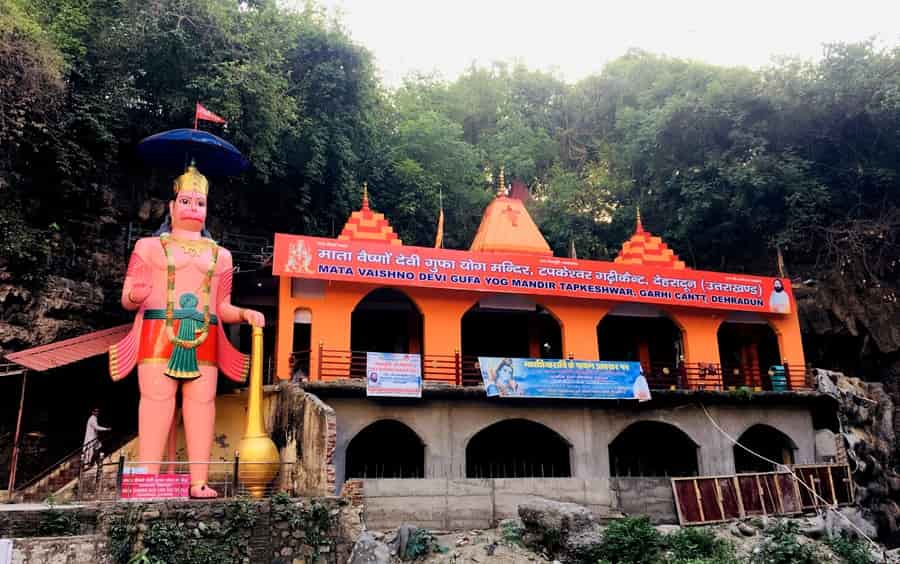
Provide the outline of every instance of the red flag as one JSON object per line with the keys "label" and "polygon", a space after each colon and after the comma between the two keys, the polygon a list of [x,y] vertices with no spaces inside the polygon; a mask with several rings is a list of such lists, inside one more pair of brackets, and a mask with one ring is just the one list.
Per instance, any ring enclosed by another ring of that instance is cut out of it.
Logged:
{"label": "red flag", "polygon": [[202,120],[217,123],[226,123],[226,120],[214,113],[208,110],[198,102],[196,105],[195,114],[195,123],[194,127],[196,130],[198,120]]}

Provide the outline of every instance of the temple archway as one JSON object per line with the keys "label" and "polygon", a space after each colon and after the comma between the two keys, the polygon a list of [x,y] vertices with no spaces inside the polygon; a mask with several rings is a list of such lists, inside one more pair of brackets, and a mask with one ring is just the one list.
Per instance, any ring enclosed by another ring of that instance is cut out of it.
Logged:
{"label": "temple archway", "polygon": [[[793,464],[796,445],[787,435],[775,428],[764,424],[756,424],[747,429],[739,438],[738,443],[770,460],[783,464]],[[776,466],[752,454],[740,446],[734,445],[735,473],[770,472],[776,470]]]}
{"label": "temple archway", "polygon": [[631,361],[639,361],[651,387],[664,388],[678,385],[676,369],[680,363],[683,349],[681,329],[664,311],[658,308],[642,304],[621,304],[604,316],[597,327],[597,337],[600,360]]}
{"label": "temple archway", "polygon": [[494,296],[482,300],[466,312],[461,321],[462,354],[468,357],[562,358],[562,346],[561,329],[557,320],[549,310],[527,299],[517,299],[518,296]]}
{"label": "temple archway", "polygon": [[495,423],[481,430],[469,440],[466,450],[466,478],[571,477],[570,444],[556,432],[542,424],[523,419],[511,419]]}
{"label": "temple archway", "polygon": [[380,420],[369,425],[357,434],[349,443],[346,453],[346,479],[359,478],[379,479],[384,478],[424,478],[425,446],[421,439],[410,427],[396,420]]}
{"label": "temple archway", "polygon": [[769,374],[770,367],[782,364],[777,335],[765,319],[753,313],[734,313],[720,325],[717,335],[720,359],[722,369],[723,385],[727,388],[746,386],[772,390],[772,380]]}
{"label": "temple archway", "polygon": [[652,421],[641,421],[632,424],[622,431],[609,445],[610,475],[616,477],[678,477],[698,475],[698,446],[689,436],[672,424]]}
{"label": "temple archway", "polygon": [[350,342],[351,350],[357,352],[411,353],[420,354],[421,350],[423,321],[421,312],[413,301],[404,293],[390,288],[379,288],[366,295],[353,310],[351,317],[351,337]]}

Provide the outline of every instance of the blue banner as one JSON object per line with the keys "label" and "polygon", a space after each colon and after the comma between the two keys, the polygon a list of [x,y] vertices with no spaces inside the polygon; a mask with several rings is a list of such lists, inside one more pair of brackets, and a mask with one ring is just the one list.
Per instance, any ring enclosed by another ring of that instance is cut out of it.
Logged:
{"label": "blue banner", "polygon": [[639,362],[615,361],[598,361],[559,359],[538,359],[479,357],[478,361],[486,392],[489,397],[521,397],[575,399],[634,399],[645,401],[651,399],[650,391]]}

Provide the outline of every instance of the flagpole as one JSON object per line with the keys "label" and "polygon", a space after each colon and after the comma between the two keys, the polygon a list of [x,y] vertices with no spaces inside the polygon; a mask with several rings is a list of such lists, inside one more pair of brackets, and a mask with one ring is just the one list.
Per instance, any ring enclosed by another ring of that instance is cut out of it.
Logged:
{"label": "flagpole", "polygon": [[195,104],[195,117],[193,130],[197,130],[198,126],[198,110],[199,102],[198,100]]}

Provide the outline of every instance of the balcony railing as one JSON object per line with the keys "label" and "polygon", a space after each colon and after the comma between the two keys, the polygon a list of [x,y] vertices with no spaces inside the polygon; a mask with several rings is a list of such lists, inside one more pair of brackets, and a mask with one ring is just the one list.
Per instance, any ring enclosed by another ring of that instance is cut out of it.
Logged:
{"label": "balcony railing", "polygon": [[[655,363],[643,367],[644,373],[651,390],[731,390],[748,389],[752,391],[767,390],[792,390],[790,366],[784,365],[785,371],[783,377],[774,377],[758,367],[724,368],[714,363]],[[477,386],[483,383],[477,357],[456,353],[440,355],[422,355],[422,376],[425,381],[443,382],[461,386]],[[366,351],[330,349],[320,346],[317,350],[319,360],[317,374],[318,380],[330,380],[365,377],[367,357]],[[304,374],[309,375],[310,358],[311,350],[293,352],[291,356],[292,375],[300,367]]]}

